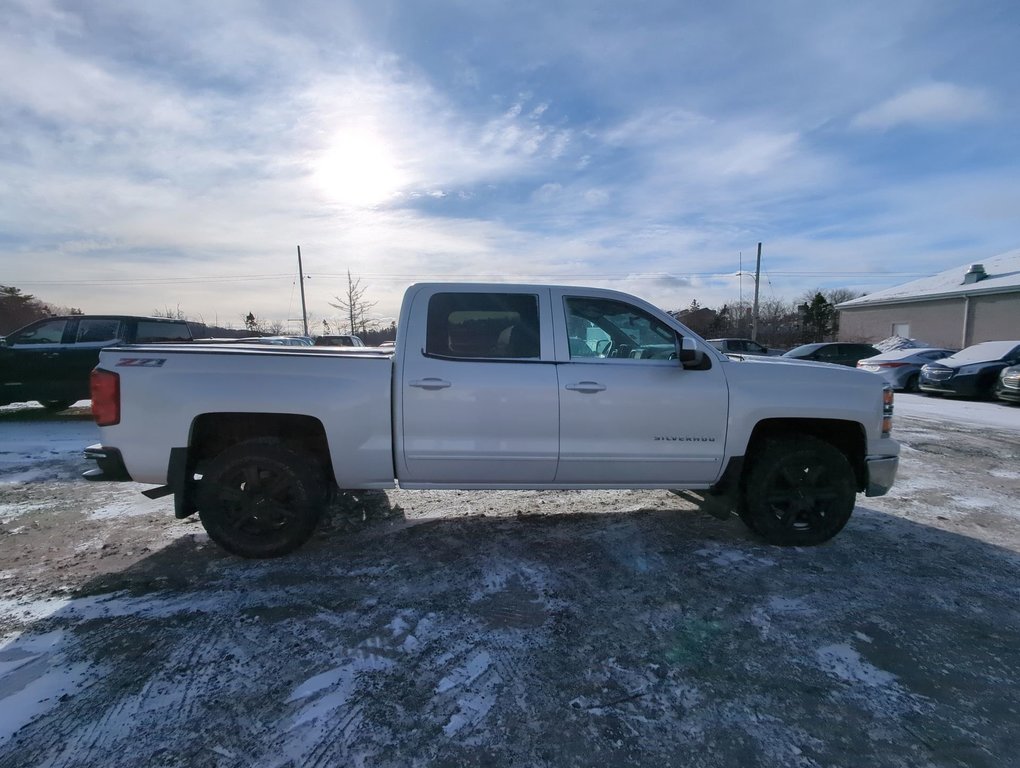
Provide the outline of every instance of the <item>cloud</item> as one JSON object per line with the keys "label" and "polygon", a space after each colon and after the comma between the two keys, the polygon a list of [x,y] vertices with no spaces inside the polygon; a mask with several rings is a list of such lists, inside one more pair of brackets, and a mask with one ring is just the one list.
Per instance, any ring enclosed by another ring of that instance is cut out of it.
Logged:
{"label": "cloud", "polygon": [[990,99],[982,89],[967,88],[949,83],[931,83],[912,88],[858,114],[852,121],[852,127],[862,129],[885,130],[903,125],[944,125],[970,122],[988,117],[992,112]]}
{"label": "cloud", "polygon": [[[791,296],[822,282],[821,273],[872,269],[872,288],[884,264],[922,270],[926,259],[976,260],[1016,238],[1018,186],[1012,125],[991,98],[1016,91],[1015,43],[977,14],[912,2],[891,5],[874,0],[835,8],[792,0],[769,5],[678,4],[660,0],[611,11],[579,0],[561,6],[442,3],[373,4],[309,0],[283,10],[240,2],[97,5],[38,0],[7,0],[10,12],[0,27],[0,253],[8,280],[52,301],[96,311],[145,312],[168,301],[198,315],[294,317],[295,243],[302,245],[310,309],[321,314],[350,271],[364,279],[381,314],[392,315],[405,285],[427,279],[529,280],[620,287],[668,307],[720,303],[736,297],[739,252],[747,265],[756,241],[765,240],[766,268],[777,270],[776,289]],[[124,281],[156,275],[193,277],[195,283],[132,288]],[[946,130],[906,136],[887,127],[941,123]],[[933,252],[931,243],[964,242],[951,253]],[[968,122],[987,118],[979,142]],[[52,276],[80,282],[67,288],[45,282]],[[224,291],[227,276],[254,277]],[[979,40],[989,55],[966,56]],[[923,83],[886,101],[905,83]],[[851,115],[857,136],[843,130]]]}

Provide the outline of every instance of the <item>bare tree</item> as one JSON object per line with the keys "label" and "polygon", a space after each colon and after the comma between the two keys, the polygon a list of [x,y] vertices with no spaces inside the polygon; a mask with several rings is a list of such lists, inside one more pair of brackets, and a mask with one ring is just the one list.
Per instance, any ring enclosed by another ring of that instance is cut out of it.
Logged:
{"label": "bare tree", "polygon": [[187,318],[180,308],[179,303],[175,310],[166,305],[163,310],[157,309],[153,310],[152,315],[154,317],[171,319],[176,320],[187,320]]}
{"label": "bare tree", "polygon": [[847,301],[858,298],[865,295],[866,293],[846,288],[830,289],[824,292],[826,299],[834,306]]}
{"label": "bare tree", "polygon": [[341,296],[334,297],[336,302],[329,302],[330,306],[342,311],[347,326],[346,330],[351,333],[366,332],[368,324],[368,312],[377,303],[368,301],[364,298],[368,286],[362,286],[360,278],[353,279],[348,269],[347,276],[347,287],[345,293]]}

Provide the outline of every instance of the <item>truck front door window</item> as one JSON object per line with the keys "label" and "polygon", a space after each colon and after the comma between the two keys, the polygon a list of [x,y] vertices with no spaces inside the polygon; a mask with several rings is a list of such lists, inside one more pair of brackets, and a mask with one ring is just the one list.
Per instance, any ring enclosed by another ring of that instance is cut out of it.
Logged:
{"label": "truck front door window", "polygon": [[677,350],[675,332],[659,320],[638,308],[616,300],[588,297],[567,297],[565,303],[570,359],[602,359],[609,358],[639,360],[659,360],[675,358]]}
{"label": "truck front door window", "polygon": [[13,337],[10,341],[11,346],[16,346],[42,344],[61,344],[67,320],[61,319],[41,323],[34,326]]}

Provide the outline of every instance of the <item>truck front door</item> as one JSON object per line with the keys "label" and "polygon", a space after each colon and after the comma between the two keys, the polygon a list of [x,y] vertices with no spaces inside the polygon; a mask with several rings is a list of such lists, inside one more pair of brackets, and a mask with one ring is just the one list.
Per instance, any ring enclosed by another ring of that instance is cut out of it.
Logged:
{"label": "truck front door", "polygon": [[560,405],[560,461],[555,483],[601,486],[626,485],[683,485],[711,483],[719,476],[724,455],[728,409],[727,384],[719,362],[707,355],[698,369],[685,368],[678,359],[677,331],[645,309],[614,298],[563,295],[557,295],[556,330],[559,338],[566,337],[557,365]]}
{"label": "truck front door", "polygon": [[2,397],[4,401],[64,399],[68,396],[65,391],[63,368],[67,339],[69,321],[65,318],[54,318],[38,321],[7,338],[2,357],[4,391]]}
{"label": "truck front door", "polygon": [[422,292],[415,297],[410,317],[427,319],[408,328],[402,346],[397,417],[399,474],[402,485],[431,484],[464,486],[539,485],[552,482],[556,473],[559,434],[556,366],[552,350],[550,321],[540,319],[549,304],[540,300],[544,288],[502,292],[459,290],[455,292]]}

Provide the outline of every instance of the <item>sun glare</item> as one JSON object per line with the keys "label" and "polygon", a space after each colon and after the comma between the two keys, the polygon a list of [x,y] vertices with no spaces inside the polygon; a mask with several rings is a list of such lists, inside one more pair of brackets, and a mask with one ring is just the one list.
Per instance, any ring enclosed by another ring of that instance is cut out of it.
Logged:
{"label": "sun glare", "polygon": [[340,132],[331,146],[314,161],[314,177],[317,184],[331,200],[345,205],[367,207],[377,205],[396,195],[406,184],[406,176],[399,168],[395,154],[383,139],[366,129],[353,129]]}

